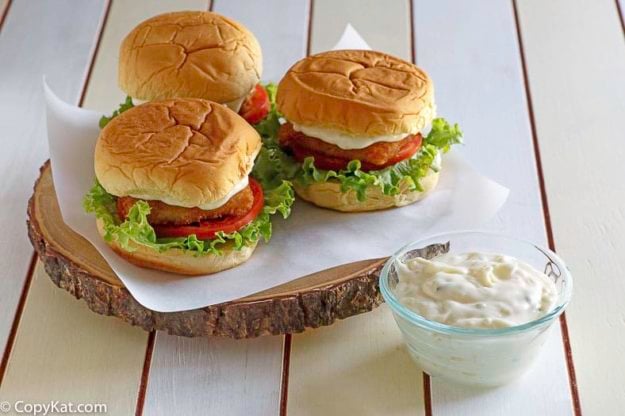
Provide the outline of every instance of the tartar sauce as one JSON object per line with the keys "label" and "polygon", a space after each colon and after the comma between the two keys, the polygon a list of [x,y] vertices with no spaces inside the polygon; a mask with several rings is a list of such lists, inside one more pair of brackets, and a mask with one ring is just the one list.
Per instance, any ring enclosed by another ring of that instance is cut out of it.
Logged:
{"label": "tartar sauce", "polygon": [[[249,160],[247,164],[248,166],[246,173],[240,181],[234,184],[228,193],[222,197],[197,206],[197,208],[204,210],[213,210],[223,206],[235,195],[244,189],[249,185],[249,177],[254,165],[254,161],[260,150],[260,148]],[[145,200],[159,200],[169,205],[190,208],[196,207],[180,201],[179,199],[165,195],[160,195],[157,197],[150,195],[134,192],[130,192],[128,195],[134,198]]]}
{"label": "tartar sauce", "polygon": [[480,328],[498,328],[515,326],[535,320],[546,314],[553,308],[557,298],[555,283],[547,276],[526,263],[509,256],[474,252],[461,254],[445,254],[430,260],[416,258],[397,264],[398,282],[394,291],[399,301],[410,309],[427,319],[452,326]]}
{"label": "tartar sauce", "polygon": [[396,142],[402,140],[410,134],[416,134],[417,131],[392,135],[386,135],[366,137],[357,137],[341,131],[312,126],[306,126],[292,123],[294,130],[316,138],[345,150],[358,149],[362,149],[380,142]]}

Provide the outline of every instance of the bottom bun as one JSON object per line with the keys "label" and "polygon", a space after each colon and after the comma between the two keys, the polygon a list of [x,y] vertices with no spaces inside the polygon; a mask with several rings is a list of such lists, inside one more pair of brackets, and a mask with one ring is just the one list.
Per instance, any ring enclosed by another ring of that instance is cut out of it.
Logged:
{"label": "bottom bun", "polygon": [[[228,244],[221,248],[222,255],[207,254],[203,255],[197,255],[192,252],[179,249],[171,249],[161,252],[131,241],[130,245],[135,251],[127,251],[120,247],[116,241],[107,241],[107,243],[118,255],[131,263],[141,267],[187,275],[202,275],[215,273],[238,266],[250,258],[256,246],[245,246],[240,250],[236,250]],[[97,226],[100,236],[104,234],[102,221],[97,219]]]}
{"label": "bottom bun", "polygon": [[420,183],[423,188],[422,192],[409,190],[408,181],[404,180],[399,183],[400,192],[393,196],[385,195],[379,187],[368,187],[366,191],[366,198],[363,202],[358,200],[356,191],[351,189],[346,192],[341,192],[340,186],[339,182],[332,180],[321,183],[314,183],[307,186],[300,185],[295,181],[293,185],[296,192],[301,198],[318,206],[345,212],[356,212],[371,211],[404,206],[415,202],[425,197],[438,183],[439,173],[431,171],[428,175],[421,179]]}

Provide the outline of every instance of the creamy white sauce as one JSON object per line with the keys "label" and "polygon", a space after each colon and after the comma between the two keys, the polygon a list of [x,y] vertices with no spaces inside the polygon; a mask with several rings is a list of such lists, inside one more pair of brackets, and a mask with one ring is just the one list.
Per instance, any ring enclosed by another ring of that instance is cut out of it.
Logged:
{"label": "creamy white sauce", "polygon": [[[432,163],[430,167],[430,169],[434,170],[435,172],[440,170],[442,166],[442,159],[441,152],[437,150],[436,154]],[[414,155],[416,156],[419,154],[418,152]]]}
{"label": "creamy white sauce", "polygon": [[[242,105],[242,104],[247,97],[247,95],[244,96],[239,98],[235,100],[228,102],[222,104],[225,105],[225,106],[238,113]],[[133,103],[134,107],[145,103],[149,101],[147,100],[141,100],[136,98],[132,98]]]}
{"label": "creamy white sauce", "polygon": [[223,104],[232,110],[237,113],[239,112],[242,105],[242,104],[249,94],[248,95],[244,95],[244,96],[232,101],[224,103]]}
{"label": "creamy white sauce", "polygon": [[[197,208],[205,210],[214,210],[224,205],[236,194],[246,188],[249,184],[249,177],[254,165],[254,161],[260,149],[251,158],[247,172],[241,181],[235,184],[229,192],[222,198],[197,206]],[[167,196],[160,196],[157,198],[153,196],[133,193],[130,193],[129,196],[139,199],[146,200],[159,200],[169,205],[190,208],[194,208],[194,206],[189,206],[174,198],[171,198]]]}
{"label": "creamy white sauce", "polygon": [[[243,179],[232,188],[224,197],[201,205],[196,207],[205,210],[211,210],[216,209],[224,205],[235,195],[249,185],[249,175],[246,175]],[[189,206],[176,199],[165,196],[156,198],[152,196],[131,193],[129,196],[143,200],[159,200],[169,205],[190,208],[195,208],[190,206]]]}
{"label": "creamy white sauce", "polygon": [[306,126],[292,123],[294,130],[303,133],[308,136],[316,138],[345,150],[356,149],[362,149],[379,142],[397,142],[412,134],[416,134],[417,131],[413,132],[403,133],[395,135],[387,135],[364,137],[355,136],[348,133],[337,130],[311,126]]}
{"label": "creamy white sauce", "polygon": [[394,292],[400,302],[426,319],[457,327],[494,328],[510,327],[526,323],[542,317],[554,307],[557,297],[555,283],[547,276],[526,263],[512,257],[498,254],[472,253],[463,254],[446,254],[431,260],[416,258],[397,264],[398,283]]}

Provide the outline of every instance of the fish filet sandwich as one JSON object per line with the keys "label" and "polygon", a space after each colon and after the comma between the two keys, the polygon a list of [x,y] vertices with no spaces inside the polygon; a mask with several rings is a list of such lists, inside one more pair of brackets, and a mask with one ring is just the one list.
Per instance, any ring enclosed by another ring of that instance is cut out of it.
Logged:
{"label": "fish filet sandwich", "polygon": [[[149,102],[130,109],[112,119],[101,132],[95,148],[94,165],[97,182],[84,199],[86,211],[95,213],[100,234],[118,255],[139,266],[189,275],[209,274],[237,266],[250,258],[260,238],[268,240],[271,234],[270,215],[279,212],[287,216],[293,198],[290,187],[281,186],[266,190],[251,174],[255,159],[261,148],[261,139],[255,129],[233,111],[220,104],[201,99],[190,98]],[[271,196],[270,201],[264,201],[267,195]]]}
{"label": "fish filet sandwich", "polygon": [[157,15],[138,24],[123,40],[119,52],[118,81],[120,88],[130,97],[120,108],[121,112],[135,103],[174,98],[200,98],[223,104],[237,112],[249,122],[255,124],[263,120],[269,110],[269,99],[266,91],[260,83],[263,66],[261,47],[253,33],[242,24],[228,17],[210,11],[179,11]]}
{"label": "fish filet sandwich", "polygon": [[293,182],[297,195],[319,206],[340,211],[370,211],[403,206],[421,200],[437,185],[441,164],[441,154],[447,151],[451,145],[460,142],[461,133],[458,127],[436,117],[433,82],[424,71],[411,63],[381,52],[360,50],[339,50],[312,55],[294,64],[279,83],[276,101],[278,111],[285,120],[278,131],[277,144],[298,167],[284,170],[295,171]]}

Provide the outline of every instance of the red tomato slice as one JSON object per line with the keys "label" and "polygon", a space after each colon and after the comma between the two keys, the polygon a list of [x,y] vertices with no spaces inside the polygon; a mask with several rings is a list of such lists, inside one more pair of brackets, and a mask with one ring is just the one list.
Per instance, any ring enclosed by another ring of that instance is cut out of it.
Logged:
{"label": "red tomato slice", "polygon": [[363,169],[368,170],[373,170],[382,168],[387,167],[409,158],[413,156],[420,148],[422,144],[422,136],[416,133],[410,141],[403,145],[399,152],[385,164],[381,167],[377,167],[374,165],[367,164],[363,164]]}
{"label": "red tomato slice", "polygon": [[249,124],[257,124],[265,118],[269,112],[270,108],[270,104],[268,95],[265,89],[258,83],[255,88],[245,100],[242,105],[239,113]]}
{"label": "red tomato slice", "polygon": [[226,233],[230,233],[241,229],[253,221],[260,213],[264,205],[264,197],[262,187],[257,181],[250,177],[249,182],[254,198],[253,205],[249,212],[244,215],[235,217],[226,217],[219,219],[202,221],[196,225],[154,225],[153,227],[158,237],[185,237],[195,234],[198,239],[202,240],[206,240],[214,238],[217,232],[222,231]]}
{"label": "red tomato slice", "polygon": [[[324,154],[298,146],[297,143],[291,143],[290,145],[294,158],[301,163],[307,157],[314,157],[314,163],[316,167],[320,169],[337,171],[343,169],[345,169],[350,160],[343,159],[336,157],[328,156]],[[397,163],[410,157],[415,154],[422,144],[422,139],[421,135],[415,135],[410,141],[403,145],[399,152],[392,158],[382,165],[376,165],[366,162],[361,162],[361,170],[366,171],[382,169]]]}

